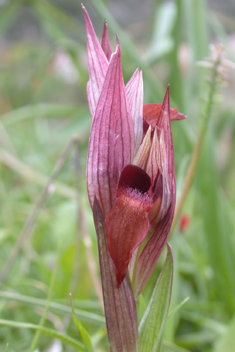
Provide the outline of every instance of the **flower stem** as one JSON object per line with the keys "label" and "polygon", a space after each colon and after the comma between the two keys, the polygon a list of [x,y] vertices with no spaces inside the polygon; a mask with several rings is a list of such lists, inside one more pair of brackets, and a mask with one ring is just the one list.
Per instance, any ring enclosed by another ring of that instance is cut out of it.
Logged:
{"label": "flower stem", "polygon": [[198,136],[193,152],[189,166],[187,171],[183,189],[176,207],[175,213],[173,221],[170,235],[172,234],[179,218],[184,203],[189,190],[192,184],[195,173],[197,168],[200,155],[203,143],[203,142],[211,115],[218,79],[219,73],[219,67],[221,63],[221,56],[223,49],[220,44],[217,48],[217,57],[213,64],[210,83],[210,88],[208,94],[208,98],[206,102],[205,110],[202,113],[201,117],[202,123],[199,135]]}

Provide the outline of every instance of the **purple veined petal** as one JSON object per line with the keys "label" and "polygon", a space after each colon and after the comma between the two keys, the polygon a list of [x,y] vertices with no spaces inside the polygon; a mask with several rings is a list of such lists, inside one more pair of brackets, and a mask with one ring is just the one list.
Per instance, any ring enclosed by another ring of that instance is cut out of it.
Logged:
{"label": "purple veined petal", "polygon": [[127,95],[130,105],[131,112],[134,124],[135,134],[135,154],[136,154],[138,150],[143,137],[143,84],[142,71],[139,71],[139,69],[136,69],[136,70],[126,85],[126,89]]}
{"label": "purple veined petal", "polygon": [[95,198],[93,206],[94,223],[95,223],[98,241],[99,255],[100,267],[101,273],[103,294],[107,329],[110,345],[111,352],[138,352],[138,326],[136,309],[136,305],[128,276],[125,277],[119,289],[117,287],[117,283],[114,264],[107,247],[107,239],[105,229],[105,221],[99,204],[96,198]]}
{"label": "purple veined petal", "polygon": [[[135,294],[137,298],[142,291],[153,271],[166,242],[169,234],[174,214],[176,191],[175,176],[174,155],[172,135],[170,121],[169,94],[169,86],[168,86],[162,107],[162,110],[158,122],[158,126],[161,132],[160,133],[160,148],[164,148],[161,156],[164,156],[165,160],[164,159],[165,166],[163,165],[168,175],[164,174],[164,168],[162,175],[162,184],[163,192],[169,192],[171,194],[165,194],[165,203],[163,206],[166,210],[169,195],[170,195],[170,203],[164,217],[157,223],[153,234],[150,238],[138,259],[134,288]],[[164,137],[164,143],[161,141]],[[164,183],[165,181],[165,190],[164,187]]]}
{"label": "purple veined petal", "polygon": [[[162,198],[162,202],[160,212],[160,217],[163,218],[168,210],[172,200],[171,186],[170,182],[170,177],[172,176],[169,171],[169,161],[171,160],[171,156],[166,156],[167,149],[165,145],[164,135],[162,131],[162,133],[160,137],[160,156],[162,160],[162,179],[163,183]],[[168,147],[168,151],[169,153],[169,149]]]}
{"label": "purple veined petal", "polygon": [[104,81],[107,72],[108,66],[108,60],[100,44],[96,35],[92,24],[89,16],[84,6],[82,6],[84,14],[86,28],[87,34],[87,58],[88,64],[89,80],[87,86],[87,94],[90,111],[93,118],[95,110]]}
{"label": "purple veined petal", "polygon": [[[163,103],[162,109],[162,113],[160,116],[159,123],[158,127],[162,130],[162,134],[164,139],[164,144],[162,143],[164,153],[165,153],[164,157],[165,159],[163,163],[163,169],[165,168],[168,175],[170,192],[171,194],[171,202],[175,203],[176,188],[175,175],[174,149],[173,142],[170,119],[170,113],[169,90],[169,86],[168,86]],[[161,142],[161,137],[160,139],[160,144]]]}
{"label": "purple veined petal", "polygon": [[109,66],[105,80],[95,112],[92,123],[89,142],[87,168],[87,185],[89,200],[92,207],[95,195],[102,208],[104,215],[108,213],[114,205],[116,201],[116,192],[119,179],[121,172],[126,165],[132,162],[134,155],[134,127],[127,98],[122,74],[120,46],[118,41],[116,51],[112,54]]}
{"label": "purple veined petal", "polygon": [[105,20],[104,24],[103,33],[102,37],[101,46],[109,62],[112,52],[111,46],[110,44],[108,30],[107,21]]}

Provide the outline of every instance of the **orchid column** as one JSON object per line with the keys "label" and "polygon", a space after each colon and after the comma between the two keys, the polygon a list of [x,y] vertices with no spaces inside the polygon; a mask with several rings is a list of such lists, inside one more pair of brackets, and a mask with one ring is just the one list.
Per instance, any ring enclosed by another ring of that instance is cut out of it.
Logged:
{"label": "orchid column", "polygon": [[[169,107],[169,86],[166,92],[163,104],[151,104],[143,105],[143,86],[142,73],[137,69],[125,87],[121,64],[121,52],[118,37],[115,51],[113,54],[109,42],[107,26],[105,21],[101,46],[98,40],[87,12],[83,6],[87,33],[87,45],[89,80],[87,87],[87,95],[92,118],[92,122],[89,142],[87,168],[87,183],[88,195],[94,218],[98,239],[99,255],[104,302],[107,327],[111,351],[130,352],[140,350],[144,352],[148,351],[141,333],[147,336],[144,322],[140,326],[140,345],[138,341],[138,330],[135,299],[137,299],[147,282],[166,243],[173,218],[175,203],[175,173],[173,147],[170,120],[184,119],[184,115]],[[168,245],[168,263],[172,261],[171,249]],[[172,278],[171,272],[169,281],[171,284]],[[168,301],[165,311],[167,315]]]}

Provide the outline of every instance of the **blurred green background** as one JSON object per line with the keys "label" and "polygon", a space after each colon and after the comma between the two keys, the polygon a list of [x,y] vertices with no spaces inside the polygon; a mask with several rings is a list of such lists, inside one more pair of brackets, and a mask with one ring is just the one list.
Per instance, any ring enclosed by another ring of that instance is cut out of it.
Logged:
{"label": "blurred green background", "polygon": [[[91,213],[86,194],[85,170],[89,130],[91,121],[86,96],[86,83],[88,79],[86,60],[86,36],[82,10],[78,0],[0,0],[0,242],[0,272],[4,268],[28,217],[34,209],[36,215],[31,228],[21,242],[11,267],[1,285],[0,296],[0,351],[5,351],[8,342],[8,351],[70,351],[77,350],[54,336],[48,336],[48,328],[81,341],[73,321],[69,301],[69,293],[72,292],[77,316],[90,333],[96,351],[107,351],[108,345],[101,305],[99,300],[100,290],[97,246]],[[126,83],[137,66],[143,70],[145,102],[162,102],[167,83],[171,83],[171,105],[188,116],[187,120],[173,123],[177,184],[177,198],[181,194],[188,166],[203,120],[211,79],[209,57],[215,55],[215,45],[222,43],[226,53],[221,64],[213,101],[212,115],[208,125],[194,180],[185,200],[182,215],[189,220],[184,228],[177,223],[170,240],[174,253],[175,264],[174,283],[171,310],[186,298],[191,297],[166,324],[162,351],[223,352],[235,352],[235,149],[235,100],[234,96],[235,60],[235,4],[233,0],[220,1],[188,0],[165,1],[115,0],[83,0],[100,39],[104,18],[108,21],[112,48],[115,49],[115,34],[117,33],[121,43],[124,78]],[[78,135],[80,141],[71,148],[60,173],[49,189],[49,193],[42,206],[36,202],[63,150],[74,134]],[[140,301],[138,311],[141,316],[150,296],[163,261],[163,256]],[[45,331],[40,336],[24,323],[45,325]]]}

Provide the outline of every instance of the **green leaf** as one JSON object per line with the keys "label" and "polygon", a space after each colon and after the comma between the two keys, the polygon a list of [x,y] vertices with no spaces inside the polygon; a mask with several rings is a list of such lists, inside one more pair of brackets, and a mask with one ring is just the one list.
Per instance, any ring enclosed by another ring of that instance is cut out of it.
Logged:
{"label": "green leaf", "polygon": [[153,352],[157,351],[164,329],[167,318],[170,303],[172,287],[173,271],[173,257],[171,248],[169,244],[167,244],[167,255],[166,260],[157,282],[153,292],[152,296],[145,313],[140,323],[139,328],[140,350],[142,352]]}
{"label": "green leaf", "polygon": [[92,344],[91,339],[88,333],[84,328],[80,322],[78,320],[75,314],[73,306],[72,298],[72,294],[70,292],[70,300],[72,311],[73,318],[78,330],[80,334],[85,347],[86,352],[93,352],[94,350]]}

